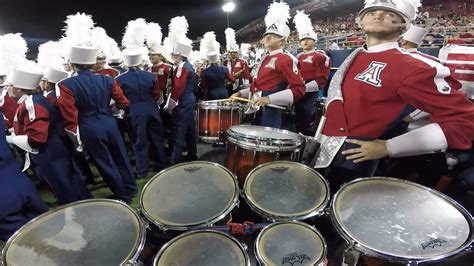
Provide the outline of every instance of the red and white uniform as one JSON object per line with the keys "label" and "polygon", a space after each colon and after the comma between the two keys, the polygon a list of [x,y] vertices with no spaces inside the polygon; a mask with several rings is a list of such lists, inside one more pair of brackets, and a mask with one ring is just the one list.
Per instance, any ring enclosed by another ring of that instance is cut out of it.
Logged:
{"label": "red and white uniform", "polygon": [[170,64],[164,63],[163,62],[153,66],[148,70],[153,73],[157,75],[159,87],[161,91],[165,92],[166,90],[167,85],[168,81],[172,74],[173,68]]}
{"label": "red and white uniform", "polygon": [[249,93],[254,95],[260,92],[270,91],[274,91],[282,86],[284,88],[268,95],[272,104],[287,106],[292,104],[304,96],[306,89],[302,78],[297,66],[297,60],[290,54],[281,50],[277,50],[268,54],[262,61],[250,87],[252,88],[239,91],[243,97],[248,97]]}
{"label": "red and white uniform", "polygon": [[4,118],[5,127],[10,128],[14,127],[13,126],[13,121],[15,114],[16,111],[18,107],[18,104],[16,100],[8,95],[8,91],[6,89],[0,93],[0,109],[3,114]]}
{"label": "red and white uniform", "polygon": [[[316,91],[322,88],[326,85],[331,68],[332,63],[330,59],[327,55],[314,51],[310,52],[303,52],[297,55],[298,63],[298,67],[304,80],[307,86],[306,92]],[[312,83],[311,85],[308,85],[311,81],[315,81],[316,84]]]}
{"label": "red and white uniform", "polygon": [[34,149],[37,149],[41,145],[46,144],[48,139],[48,130],[50,122],[50,115],[48,110],[43,106],[39,104],[34,103],[33,96],[24,95],[18,102],[18,107],[15,114],[13,125],[14,131],[16,136],[27,135],[28,145]]}
{"label": "red and white uniform", "polygon": [[238,59],[234,61],[233,61],[229,59],[223,62],[223,66],[228,68],[231,75],[234,75],[240,72],[242,73],[236,77],[236,80],[239,81],[240,85],[242,85],[249,84],[250,80],[250,71],[249,67],[247,63],[244,59]]}
{"label": "red and white uniform", "polygon": [[94,74],[109,76],[113,78],[117,77],[120,73],[119,71],[113,68],[104,68],[93,72],[96,73]]}
{"label": "red and white uniform", "polygon": [[326,136],[342,136],[379,138],[393,121],[397,119],[407,105],[431,114],[430,123],[438,125],[444,135],[449,147],[457,149],[469,149],[474,138],[474,106],[466,99],[464,94],[458,91],[461,84],[451,76],[449,69],[423,56],[411,53],[399,48],[396,43],[388,43],[371,47],[357,55],[347,71],[342,83],[343,102],[329,96],[327,107],[327,120],[323,132]]}

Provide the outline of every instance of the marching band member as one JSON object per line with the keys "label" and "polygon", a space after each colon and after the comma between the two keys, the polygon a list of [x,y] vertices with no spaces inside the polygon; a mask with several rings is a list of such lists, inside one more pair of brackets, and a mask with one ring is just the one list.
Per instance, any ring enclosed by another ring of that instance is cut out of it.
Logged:
{"label": "marching band member", "polygon": [[262,60],[259,66],[250,88],[241,90],[230,97],[248,97],[254,100],[254,104],[257,108],[264,107],[257,114],[255,124],[269,127],[280,128],[282,120],[282,110],[274,108],[265,107],[265,105],[270,104],[285,106],[291,105],[303,97],[306,89],[297,66],[297,60],[289,53],[283,50],[287,39],[290,33],[290,30],[287,24],[289,17],[289,6],[283,2],[273,2],[270,6],[265,21],[267,28],[262,40],[268,53]]}
{"label": "marching band member", "polygon": [[[398,36],[405,32],[416,15],[418,6],[411,1],[396,1],[368,0],[359,14],[358,18],[367,38],[367,46],[354,51],[341,66],[331,82],[326,103],[327,119],[323,125],[323,134],[320,139],[321,146],[313,161],[315,168],[326,168],[328,179],[340,177],[350,179],[372,175],[377,160],[386,157],[404,157],[445,151],[448,147],[458,149],[469,149],[474,138],[474,107],[458,90],[461,84],[452,77],[449,69],[436,62],[419,55],[410,53],[398,47]],[[403,118],[416,108],[431,113],[430,124],[401,135],[398,130],[401,126]]]}
{"label": "marching band member", "polygon": [[60,137],[59,126],[60,120],[56,109],[46,98],[36,92],[43,74],[18,69],[14,69],[12,77],[12,89],[13,95],[19,98],[19,105],[14,118],[14,135],[7,138],[7,142],[13,144],[26,151],[26,161],[24,171],[30,166],[30,158],[33,163],[35,174],[47,184],[56,198],[59,204],[63,204],[93,197],[92,196],[85,185],[80,174],[75,170],[70,153],[65,147]]}
{"label": "marching band member", "polygon": [[331,61],[328,56],[315,50],[315,45],[317,41],[317,36],[314,30],[312,22],[308,15],[301,11],[298,11],[294,18],[295,26],[298,32],[300,45],[303,50],[303,52],[297,55],[298,61],[298,66],[305,83],[306,89],[304,97],[295,104],[296,119],[296,130],[306,135],[309,135],[310,125],[313,121],[316,110],[315,107],[315,101],[318,95],[318,91],[324,88],[328,80],[329,73],[331,69]]}
{"label": "marching band member", "polygon": [[91,71],[92,66],[96,63],[97,52],[96,48],[73,46],[71,51],[69,60],[77,75],[61,81],[57,84],[56,92],[58,107],[64,119],[65,131],[74,143],[76,150],[81,151],[84,146],[102,177],[114,194],[112,197],[129,203],[136,193],[137,189],[125,147],[115,120],[112,115],[109,106],[110,100],[114,99],[118,108],[126,108],[129,103],[116,82],[111,77],[100,75],[94,75]]}
{"label": "marching band member", "polygon": [[204,69],[200,77],[204,87],[207,88],[207,100],[225,99],[229,97],[228,92],[225,86],[226,79],[233,83],[235,82],[234,76],[230,74],[227,67],[219,66],[220,58],[220,54],[216,51],[214,52],[210,52],[207,54],[207,58],[210,63],[210,66]]}
{"label": "marching band member", "polygon": [[230,94],[234,93],[236,89],[242,86],[249,84],[250,80],[250,71],[249,67],[247,63],[244,59],[239,58],[239,47],[235,39],[235,31],[230,28],[225,29],[226,40],[226,44],[228,55],[228,59],[223,62],[223,66],[227,67],[230,73],[234,78],[236,82],[232,82],[232,85],[228,87],[229,93]]}
{"label": "marching band member", "polygon": [[124,63],[129,70],[115,78],[129,101],[129,107],[128,111],[134,138],[133,148],[136,159],[136,166],[137,178],[142,179],[148,176],[149,168],[148,170],[149,149],[150,145],[153,146],[153,151],[157,153],[157,167],[163,170],[166,166],[165,159],[163,129],[163,125],[158,104],[161,93],[160,85],[157,77],[153,74],[139,69],[142,62],[142,54],[140,50],[124,50]]}

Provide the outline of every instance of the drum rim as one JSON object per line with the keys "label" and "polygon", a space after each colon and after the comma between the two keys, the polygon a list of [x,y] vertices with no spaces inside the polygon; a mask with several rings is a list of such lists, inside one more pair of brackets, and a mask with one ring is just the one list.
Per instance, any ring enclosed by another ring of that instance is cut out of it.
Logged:
{"label": "drum rim", "polygon": [[146,226],[143,220],[134,209],[129,206],[125,203],[119,200],[103,199],[87,199],[62,205],[55,209],[54,210],[50,210],[40,215],[24,225],[13,234],[8,240],[2,250],[2,262],[4,266],[8,265],[6,258],[8,249],[17,238],[23,235],[23,228],[30,226],[36,222],[51,214],[63,209],[74,206],[88,203],[101,202],[113,203],[118,204],[130,211],[134,215],[138,222],[139,228],[138,242],[135,246],[135,251],[129,253],[132,255],[128,256],[121,264],[130,263],[136,263],[145,245],[146,235]]}
{"label": "drum rim", "polygon": [[[253,169],[249,173],[246,177],[242,191],[245,199],[249,206],[257,213],[263,217],[268,219],[272,221],[286,221],[303,220],[315,216],[320,216],[324,214],[330,200],[330,191],[329,182],[318,172],[312,168],[300,163],[291,161],[273,161],[258,166]],[[277,164],[282,163],[295,165],[301,167],[314,173],[319,177],[320,177],[323,183],[326,190],[326,194],[322,203],[310,212],[303,215],[295,216],[284,216],[274,215],[266,212],[260,209],[254,201],[254,200],[248,197],[246,192],[249,186],[249,180],[252,174],[257,171],[261,168],[266,167],[273,164]]]}
{"label": "drum rim", "polygon": [[[200,101],[198,102],[197,103],[198,109],[209,110],[222,109],[227,110],[238,109],[242,110],[243,106],[239,103],[235,103],[224,105],[220,105],[215,103],[211,101]],[[208,108],[201,108],[203,107],[210,107]]]}
{"label": "drum rim", "polygon": [[162,246],[158,252],[154,257],[153,261],[153,265],[157,265],[158,261],[169,246],[170,246],[179,240],[183,238],[193,234],[206,233],[216,233],[229,239],[240,248],[244,256],[246,262],[246,266],[250,266],[250,258],[246,248],[245,247],[242,243],[233,236],[216,230],[210,229],[198,229],[200,230],[195,230],[186,232],[172,239]]}
{"label": "drum rim", "polygon": [[275,222],[268,225],[263,228],[258,235],[255,241],[254,246],[254,255],[255,253],[257,259],[262,265],[266,265],[264,260],[258,248],[260,244],[261,240],[262,237],[265,232],[274,227],[277,226],[285,224],[294,224],[298,225],[303,226],[312,231],[318,235],[322,241],[323,245],[323,256],[313,265],[317,265],[323,261],[327,256],[327,245],[326,241],[324,237],[315,227],[303,222],[297,221],[278,221],[280,222]]}
{"label": "drum rim", "polygon": [[[146,220],[154,224],[163,231],[169,230],[184,231],[194,227],[206,226],[207,227],[211,226],[215,223],[223,219],[233,210],[235,206],[239,204],[239,199],[240,191],[238,183],[237,178],[232,172],[225,167],[219,164],[207,161],[194,161],[190,162],[186,162],[174,165],[163,170],[156,174],[151,178],[147,182],[143,188],[140,196],[139,207],[139,211],[145,216]],[[169,170],[180,167],[184,165],[191,165],[194,164],[203,164],[215,166],[227,172],[231,176],[234,183],[234,195],[232,199],[228,209],[227,209],[219,215],[205,222],[201,223],[190,224],[185,226],[177,225],[172,225],[164,224],[154,220],[151,214],[145,209],[143,204],[145,192],[148,188],[151,182]]]}
{"label": "drum rim", "polygon": [[[369,177],[359,178],[347,183],[340,187],[340,188],[333,197],[330,205],[329,212],[332,223],[338,232],[352,248],[367,255],[386,260],[401,262],[415,262],[419,263],[428,262],[433,262],[448,258],[459,253],[463,250],[465,250],[474,243],[474,225],[473,218],[469,212],[461,205],[449,197],[435,190],[410,181],[397,178],[377,176],[375,177]],[[430,258],[410,258],[391,255],[386,254],[380,251],[358,242],[352,234],[342,226],[334,209],[337,200],[343,191],[353,184],[360,183],[369,180],[386,180],[401,183],[412,185],[425,190],[440,197],[459,211],[467,221],[470,229],[469,237],[462,246],[452,251]]]}
{"label": "drum rim", "polygon": [[[226,137],[228,141],[242,148],[247,149],[253,150],[261,152],[275,152],[284,151],[299,152],[304,140],[301,136],[294,132],[286,130],[268,127],[241,124],[232,126],[226,131]],[[264,131],[266,130],[275,131],[295,137],[295,138],[282,139],[278,140],[273,138],[269,138],[264,136],[252,136],[232,131],[233,127],[251,127],[260,129]],[[265,146],[267,147],[260,147]]]}

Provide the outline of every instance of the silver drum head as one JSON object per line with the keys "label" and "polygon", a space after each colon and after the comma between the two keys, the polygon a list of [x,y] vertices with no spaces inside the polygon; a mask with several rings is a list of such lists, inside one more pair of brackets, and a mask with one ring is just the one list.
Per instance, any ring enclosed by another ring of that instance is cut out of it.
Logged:
{"label": "silver drum head", "polygon": [[237,182],[234,176],[225,168],[217,164],[208,162],[191,162],[173,166],[155,175],[146,185],[143,190],[140,201],[142,211],[148,220],[165,229],[184,230],[192,226],[209,225],[221,219],[231,211],[238,201],[239,190]]}
{"label": "silver drum head", "polygon": [[273,220],[295,220],[304,219],[316,215],[324,209],[329,201],[329,187],[326,180],[314,170],[300,163],[284,161],[275,161],[259,166],[249,173],[244,185],[245,198],[251,207],[261,215]]}
{"label": "silver drum head", "polygon": [[58,209],[45,213],[24,226],[9,240],[4,249],[3,258],[5,265],[56,265],[60,266],[67,265],[120,265],[128,261],[137,259],[145,240],[145,230],[139,217],[130,207],[118,201],[106,200],[87,200],[62,206]]}
{"label": "silver drum head", "polygon": [[326,256],[326,245],[324,239],[320,233],[312,227],[306,224],[299,222],[280,222],[269,225],[261,231],[255,243],[255,249],[258,260],[264,265],[315,265],[323,261]]}
{"label": "silver drum head", "polygon": [[241,266],[249,265],[249,258],[247,253],[240,243],[232,237],[218,231],[206,230],[192,231],[179,236],[172,240],[161,249],[155,258],[154,265],[167,266],[171,265],[192,266]]}
{"label": "silver drum head", "polygon": [[337,229],[347,240],[357,242],[355,248],[374,256],[382,258],[403,261],[428,261],[442,258],[453,255],[468,246],[472,240],[472,218],[460,205],[440,193],[411,182],[393,178],[376,177],[356,180],[345,185],[337,193],[333,199],[331,210],[331,216]]}

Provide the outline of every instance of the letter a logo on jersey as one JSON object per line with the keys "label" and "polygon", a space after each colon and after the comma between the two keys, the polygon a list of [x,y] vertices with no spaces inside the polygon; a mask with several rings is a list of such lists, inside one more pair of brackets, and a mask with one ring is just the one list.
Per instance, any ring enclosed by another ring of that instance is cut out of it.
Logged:
{"label": "letter a logo on jersey", "polygon": [[386,63],[384,63],[373,61],[366,70],[356,76],[355,79],[356,80],[362,81],[377,87],[381,87],[381,81],[380,77],[382,70],[386,67]]}

